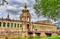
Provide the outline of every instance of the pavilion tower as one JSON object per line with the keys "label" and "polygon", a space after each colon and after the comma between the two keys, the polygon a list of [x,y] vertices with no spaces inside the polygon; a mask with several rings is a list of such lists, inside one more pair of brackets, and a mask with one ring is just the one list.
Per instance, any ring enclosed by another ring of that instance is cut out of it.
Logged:
{"label": "pavilion tower", "polygon": [[28,9],[27,8],[27,4],[25,2],[24,6],[24,10],[23,8],[22,13],[20,16],[20,20],[23,21],[31,22],[31,16]]}
{"label": "pavilion tower", "polygon": [[27,4],[25,2],[24,7],[23,11],[22,9],[22,14],[20,14],[20,20],[24,22],[22,23],[23,25],[23,30],[27,30],[31,29],[31,16],[28,9],[27,8]]}

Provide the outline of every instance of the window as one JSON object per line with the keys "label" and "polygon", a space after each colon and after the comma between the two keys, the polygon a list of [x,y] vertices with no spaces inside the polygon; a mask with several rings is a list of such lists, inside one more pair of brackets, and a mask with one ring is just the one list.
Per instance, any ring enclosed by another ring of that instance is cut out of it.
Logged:
{"label": "window", "polygon": [[16,23],[14,23],[14,27],[16,28]]}
{"label": "window", "polygon": [[6,25],[5,21],[4,23],[3,21],[3,27],[7,26]]}
{"label": "window", "polygon": [[0,28],[1,26],[1,21],[0,23]]}
{"label": "window", "polygon": [[13,23],[11,23],[11,27],[13,27]]}
{"label": "window", "polygon": [[19,25],[18,23],[18,27],[19,29]]}
{"label": "window", "polygon": [[20,27],[22,27],[22,24],[20,24]]}
{"label": "window", "polygon": [[27,24],[27,29],[29,29],[29,24]]}
{"label": "window", "polygon": [[10,27],[10,23],[7,23],[7,27]]}
{"label": "window", "polygon": [[34,24],[33,27],[34,29]]}

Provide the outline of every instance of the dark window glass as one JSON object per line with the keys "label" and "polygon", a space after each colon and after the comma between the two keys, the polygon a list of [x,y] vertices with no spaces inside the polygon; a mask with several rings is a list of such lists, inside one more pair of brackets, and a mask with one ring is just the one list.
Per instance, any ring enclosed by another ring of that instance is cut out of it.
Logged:
{"label": "dark window glass", "polygon": [[7,27],[10,27],[10,23],[7,23]]}
{"label": "dark window glass", "polygon": [[3,27],[7,26],[6,25],[5,21],[4,23],[3,21]]}
{"label": "dark window glass", "polygon": [[11,27],[13,27],[13,23],[11,23]]}
{"label": "dark window glass", "polygon": [[1,21],[0,23],[0,28],[1,26]]}
{"label": "dark window glass", "polygon": [[20,24],[20,27],[22,27],[22,24]]}
{"label": "dark window glass", "polygon": [[18,23],[18,27],[19,29],[19,25]]}
{"label": "dark window glass", "polygon": [[29,24],[27,24],[27,29],[29,29]]}
{"label": "dark window glass", "polygon": [[16,23],[14,23],[14,27],[16,28]]}

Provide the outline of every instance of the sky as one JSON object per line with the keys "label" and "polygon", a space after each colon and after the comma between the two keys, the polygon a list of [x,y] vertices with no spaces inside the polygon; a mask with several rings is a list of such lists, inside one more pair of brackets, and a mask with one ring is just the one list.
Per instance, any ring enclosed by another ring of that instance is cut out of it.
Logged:
{"label": "sky", "polygon": [[[10,19],[13,19],[18,20],[20,16],[20,14],[23,12],[21,12],[24,6],[24,3],[27,3],[28,8],[30,13],[32,17],[32,21],[34,22],[37,21],[46,20],[48,19],[42,16],[38,17],[37,18],[37,14],[36,16],[34,9],[33,10],[33,6],[35,2],[35,0],[6,0],[8,3],[8,5],[6,4],[2,6],[0,6],[0,18],[3,18],[1,17],[6,18],[8,14],[10,15]],[[52,22],[54,22],[53,20]]]}

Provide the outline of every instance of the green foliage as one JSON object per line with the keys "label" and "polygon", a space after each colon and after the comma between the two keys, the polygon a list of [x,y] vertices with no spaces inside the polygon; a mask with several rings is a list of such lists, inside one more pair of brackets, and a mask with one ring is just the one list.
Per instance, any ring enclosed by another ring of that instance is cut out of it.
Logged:
{"label": "green foliage", "polygon": [[56,20],[58,18],[60,18],[60,0],[35,0],[35,3],[33,8],[35,9],[35,13],[39,16],[41,14],[45,17]]}

